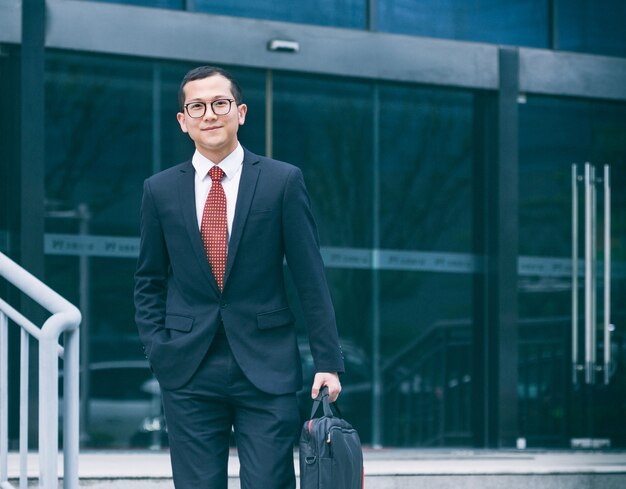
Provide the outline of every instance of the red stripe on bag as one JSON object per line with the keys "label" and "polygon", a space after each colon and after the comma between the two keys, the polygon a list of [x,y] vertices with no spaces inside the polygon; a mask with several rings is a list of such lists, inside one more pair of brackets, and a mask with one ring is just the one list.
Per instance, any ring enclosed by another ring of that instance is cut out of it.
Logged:
{"label": "red stripe on bag", "polygon": [[309,421],[308,428],[309,433],[311,433],[311,427],[314,420],[312,419]]}

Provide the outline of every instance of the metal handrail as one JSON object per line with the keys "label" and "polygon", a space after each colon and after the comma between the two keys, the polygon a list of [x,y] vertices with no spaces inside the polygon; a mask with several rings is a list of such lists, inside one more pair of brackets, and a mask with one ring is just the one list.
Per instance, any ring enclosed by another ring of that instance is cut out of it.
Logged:
{"label": "metal handrail", "polygon": [[[39,487],[45,489],[58,489],[58,417],[59,402],[58,383],[58,357],[64,359],[63,446],[64,463],[63,484],[64,489],[78,489],[79,415],[79,327],[81,320],[80,310],[6,256],[0,252],[0,276],[52,313],[40,329],[6,302],[0,298],[0,489],[14,489],[8,481],[8,326],[10,319],[21,328],[20,383],[20,417],[19,446],[20,458],[19,489],[27,488],[28,419],[29,335],[39,341]],[[62,333],[64,337],[64,348],[58,344]]]}

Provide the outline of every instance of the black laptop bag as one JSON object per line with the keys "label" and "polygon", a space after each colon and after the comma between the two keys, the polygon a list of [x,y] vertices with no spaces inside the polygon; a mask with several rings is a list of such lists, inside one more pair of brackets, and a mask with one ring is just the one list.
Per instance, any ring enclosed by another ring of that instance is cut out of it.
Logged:
{"label": "black laptop bag", "polygon": [[[357,432],[348,422],[333,414],[328,397],[328,390],[325,386],[319,395],[314,401],[311,414],[311,419],[304,423],[299,444],[300,489],[364,489],[363,457],[360,440]],[[322,403],[324,415],[319,418],[313,418]],[[332,404],[339,416],[342,416],[336,405]]]}

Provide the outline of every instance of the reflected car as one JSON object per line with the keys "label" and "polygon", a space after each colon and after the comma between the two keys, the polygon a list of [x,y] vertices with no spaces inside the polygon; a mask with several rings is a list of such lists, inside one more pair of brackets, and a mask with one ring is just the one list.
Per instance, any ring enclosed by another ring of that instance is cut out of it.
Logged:
{"label": "reflected car", "polygon": [[88,439],[84,442],[90,446],[117,448],[142,447],[160,448],[163,443],[165,428],[163,420],[159,386],[145,360],[124,360],[126,361],[93,362],[89,367],[90,375],[90,394],[88,416]]}
{"label": "reflected car", "polygon": [[[150,448],[157,449],[167,446],[167,429],[162,409],[160,388],[146,360],[97,361],[90,365],[90,387],[88,439],[84,443],[92,447],[123,448]],[[348,342],[342,342],[346,372],[341,378],[342,390],[338,403],[341,413],[359,432],[362,439],[368,439],[371,426],[371,365],[369,359],[362,349]],[[310,394],[314,372],[314,365],[307,337],[300,337],[298,342],[303,368],[303,387],[297,394],[300,415],[302,422],[310,418],[312,403]],[[62,383],[58,392],[62,393]],[[60,407],[59,416],[63,413]],[[317,416],[322,415],[319,409]]]}

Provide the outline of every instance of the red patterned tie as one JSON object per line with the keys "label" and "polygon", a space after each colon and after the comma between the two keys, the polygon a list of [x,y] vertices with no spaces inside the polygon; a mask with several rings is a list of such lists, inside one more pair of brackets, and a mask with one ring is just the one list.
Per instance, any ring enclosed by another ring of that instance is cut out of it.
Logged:
{"label": "red patterned tie", "polygon": [[208,260],[219,288],[222,292],[227,256],[227,217],[226,196],[221,181],[225,174],[223,170],[217,166],[213,166],[209,171],[209,175],[212,180],[212,185],[206,200],[203,212],[201,227],[201,234]]}

